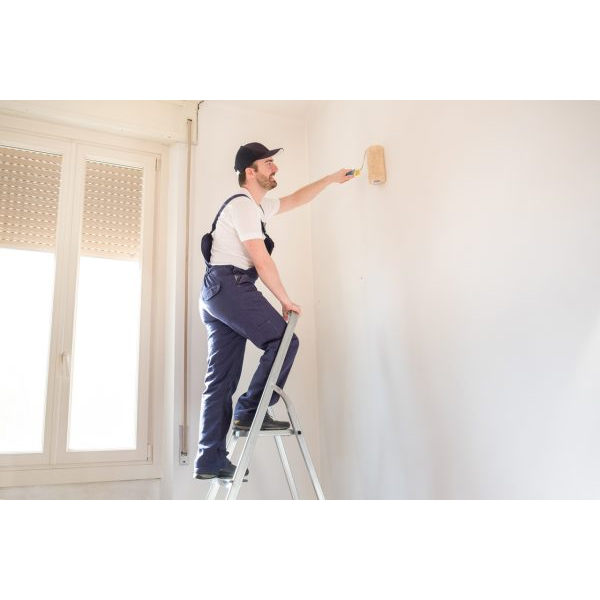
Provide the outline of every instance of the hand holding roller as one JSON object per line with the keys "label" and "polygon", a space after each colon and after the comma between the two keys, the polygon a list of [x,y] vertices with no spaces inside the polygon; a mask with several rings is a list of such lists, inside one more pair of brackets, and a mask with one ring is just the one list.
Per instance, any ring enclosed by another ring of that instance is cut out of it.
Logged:
{"label": "hand holding roller", "polygon": [[355,177],[359,176],[364,165],[366,156],[367,164],[369,183],[376,185],[380,185],[386,181],[386,176],[384,156],[384,150],[382,146],[378,145],[374,145],[367,148],[363,156],[363,162],[360,168],[351,170],[346,173],[346,176],[351,176]]}
{"label": "hand holding roller", "polygon": [[346,173],[346,176],[351,176],[356,177],[360,176],[360,174],[364,165],[364,163],[367,151],[365,149],[365,151],[363,155],[363,160],[360,168],[351,170]]}

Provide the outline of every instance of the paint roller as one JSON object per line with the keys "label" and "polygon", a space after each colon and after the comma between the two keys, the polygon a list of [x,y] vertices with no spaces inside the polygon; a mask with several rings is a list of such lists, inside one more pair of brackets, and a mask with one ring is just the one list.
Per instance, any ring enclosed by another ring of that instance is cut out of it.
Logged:
{"label": "paint roller", "polygon": [[386,180],[386,176],[383,146],[378,145],[374,145],[367,148],[363,156],[363,160],[360,168],[351,170],[346,173],[346,175],[356,177],[360,176],[362,170],[366,159],[367,165],[369,183],[375,185],[382,185]]}

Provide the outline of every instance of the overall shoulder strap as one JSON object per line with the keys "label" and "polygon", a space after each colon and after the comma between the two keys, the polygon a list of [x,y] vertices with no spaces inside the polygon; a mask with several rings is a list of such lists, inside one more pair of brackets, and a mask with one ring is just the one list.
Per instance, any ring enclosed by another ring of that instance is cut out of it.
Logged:
{"label": "overall shoulder strap", "polygon": [[219,217],[222,212],[229,203],[229,202],[238,197],[244,196],[248,198],[247,194],[245,194],[239,193],[232,196],[226,200],[218,212],[214,220],[212,225],[211,234],[214,232]]}

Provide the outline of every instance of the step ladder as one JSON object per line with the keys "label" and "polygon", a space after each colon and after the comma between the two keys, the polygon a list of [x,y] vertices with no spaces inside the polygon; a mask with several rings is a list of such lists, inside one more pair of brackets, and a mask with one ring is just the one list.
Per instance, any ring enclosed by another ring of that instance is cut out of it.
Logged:
{"label": "step ladder", "polygon": [[[245,438],[245,443],[242,450],[233,479],[213,479],[206,500],[216,500],[220,489],[225,490],[225,500],[236,500],[244,479],[244,474],[250,462],[258,437],[270,437],[274,439],[285,474],[292,498],[298,500],[298,493],[284,447],[283,436],[295,436],[298,443],[316,495],[319,500],[325,499],[314,468],[295,409],[288,395],[280,388],[276,384],[282,368],[284,359],[287,353],[298,318],[298,314],[291,312],[289,316],[289,320],[264,389],[253,421],[249,430],[232,429],[227,442],[227,451],[231,457],[240,438]],[[268,405],[274,391],[283,399],[287,411],[291,427],[285,430],[261,431],[260,427],[267,412],[273,417],[273,413]]]}

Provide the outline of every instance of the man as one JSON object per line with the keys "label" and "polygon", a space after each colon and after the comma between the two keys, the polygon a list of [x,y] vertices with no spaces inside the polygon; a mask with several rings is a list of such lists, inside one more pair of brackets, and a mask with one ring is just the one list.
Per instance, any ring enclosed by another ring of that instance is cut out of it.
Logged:
{"label": "man", "polygon": [[[239,399],[235,407],[234,427],[249,430],[284,331],[289,312],[301,313],[301,309],[288,295],[282,283],[276,266],[270,255],[273,245],[263,225],[271,217],[308,203],[330,184],[347,182],[353,176],[344,168],[281,198],[265,196],[278,185],[275,176],[278,170],[273,157],[281,148],[270,150],[260,143],[254,142],[241,146],[236,154],[234,168],[238,173],[239,190],[226,201],[213,224],[212,247],[203,250],[207,265],[201,297],[201,315],[208,335],[208,363],[201,409],[199,443],[194,476],[199,479],[232,478],[236,467],[227,459],[226,438],[232,418],[232,397],[237,387],[241,373],[246,339],[264,351],[248,389]],[[276,385],[283,389],[299,346],[298,338],[294,334]],[[255,283],[258,276],[281,304],[281,316],[256,288]],[[275,420],[267,414],[261,429],[287,429],[290,423]],[[270,404],[277,402],[279,395],[273,394]]]}

